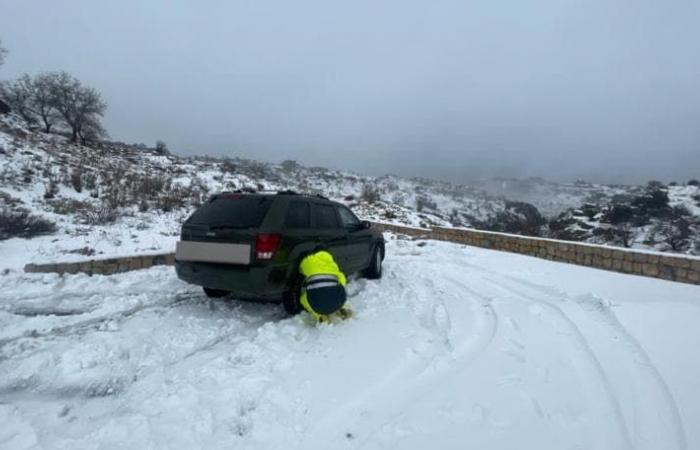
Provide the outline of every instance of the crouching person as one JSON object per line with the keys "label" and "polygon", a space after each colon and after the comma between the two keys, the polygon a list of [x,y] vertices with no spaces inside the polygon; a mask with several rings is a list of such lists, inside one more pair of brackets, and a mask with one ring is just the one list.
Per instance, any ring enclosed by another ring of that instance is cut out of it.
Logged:
{"label": "crouching person", "polygon": [[331,315],[336,314],[344,320],[352,315],[350,311],[345,305],[347,298],[345,287],[347,282],[345,277],[329,252],[323,249],[317,249],[302,259],[299,270],[304,279],[302,283],[300,301],[304,309],[318,322],[328,322]]}

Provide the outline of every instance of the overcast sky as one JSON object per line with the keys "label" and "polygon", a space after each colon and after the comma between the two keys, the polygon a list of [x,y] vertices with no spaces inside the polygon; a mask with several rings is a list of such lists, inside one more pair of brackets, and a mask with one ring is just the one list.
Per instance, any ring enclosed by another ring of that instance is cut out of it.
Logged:
{"label": "overcast sky", "polygon": [[493,176],[539,176],[557,180],[584,179],[609,182],[637,182],[654,178],[668,181],[700,177],[700,3],[696,0],[399,0],[193,1],[157,0],[0,0],[0,38],[11,52],[0,72],[1,79],[47,70],[66,70],[100,90],[110,105],[104,122],[113,139],[151,144],[163,138],[176,153],[207,153],[279,161],[286,159],[373,174],[392,173],[446,178],[458,181]]}

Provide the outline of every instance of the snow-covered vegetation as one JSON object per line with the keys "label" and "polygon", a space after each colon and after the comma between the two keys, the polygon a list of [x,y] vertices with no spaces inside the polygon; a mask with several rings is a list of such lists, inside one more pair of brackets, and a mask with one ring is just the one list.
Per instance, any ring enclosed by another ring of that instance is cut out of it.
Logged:
{"label": "snow-covered vegetation", "polygon": [[417,226],[457,226],[640,248],[700,254],[700,189],[696,183],[665,186],[657,182],[646,186],[603,186],[584,183],[556,184],[537,179],[523,180],[492,180],[466,186],[442,181],[389,175],[374,177],[319,167],[305,167],[291,160],[275,164],[235,158],[172,155],[163,141],[152,147],[105,141],[75,143],[67,136],[46,133],[35,127],[30,129],[17,115],[0,116],[0,157],[3,163],[0,169],[0,239],[35,237],[31,241],[13,240],[8,245],[29,249],[35,260],[62,259],[171,250],[183,220],[213,192],[244,190],[293,191],[320,194],[348,204],[365,219]]}

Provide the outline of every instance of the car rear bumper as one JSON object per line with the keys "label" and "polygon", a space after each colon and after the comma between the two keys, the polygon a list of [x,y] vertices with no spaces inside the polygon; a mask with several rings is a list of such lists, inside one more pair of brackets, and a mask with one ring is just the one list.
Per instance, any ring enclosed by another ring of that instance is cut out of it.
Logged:
{"label": "car rear bumper", "polygon": [[175,268],[177,275],[180,279],[189,283],[209,288],[230,291],[233,296],[240,299],[270,302],[280,302],[285,291],[291,288],[291,284],[287,279],[287,265],[271,266],[246,266],[184,261],[175,260]]}

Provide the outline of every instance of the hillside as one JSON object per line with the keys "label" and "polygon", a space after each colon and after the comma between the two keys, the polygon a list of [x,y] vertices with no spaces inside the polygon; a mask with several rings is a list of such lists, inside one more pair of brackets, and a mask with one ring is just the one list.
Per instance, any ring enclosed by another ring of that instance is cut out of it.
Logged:
{"label": "hillside", "polygon": [[[52,259],[76,259],[97,255],[116,255],[172,249],[183,220],[212,193],[225,190],[290,190],[320,194],[347,203],[366,219],[417,226],[449,226],[466,227],[683,253],[700,254],[700,191],[698,186],[663,186],[670,207],[642,217],[632,214],[624,221],[610,221],[610,210],[621,202],[630,205],[646,192],[644,187],[605,186],[582,183],[556,184],[539,179],[517,180],[491,180],[467,186],[442,181],[394,176],[373,177],[318,167],[304,167],[292,161],[271,164],[237,158],[183,157],[153,148],[116,142],[103,142],[84,145],[70,143],[65,137],[26,129],[13,116],[0,116],[0,207],[3,217],[0,239],[33,236],[32,240],[12,239],[3,245],[19,249],[33,261]],[[20,262],[4,261],[7,267],[19,267]]]}
{"label": "hillside", "polygon": [[[13,212],[24,211],[28,215],[46,220],[46,224],[13,231],[4,237],[34,237],[30,240],[11,239],[2,245],[31,250],[19,252],[34,261],[50,259],[77,259],[95,255],[113,255],[170,250],[179,234],[180,223],[213,192],[251,189],[273,191],[289,190],[320,194],[349,204],[366,219],[420,226],[451,225],[446,211],[458,210],[468,224],[487,219],[505,208],[505,202],[464,186],[426,180],[413,180],[392,176],[376,178],[317,167],[304,167],[290,161],[277,165],[241,159],[225,159],[206,157],[181,157],[141,146],[112,142],[95,143],[89,146],[70,143],[64,137],[26,130],[18,120],[6,116],[0,119],[0,156],[3,162],[0,172],[0,207],[6,218]],[[4,261],[6,265],[20,266],[19,262]]]}

